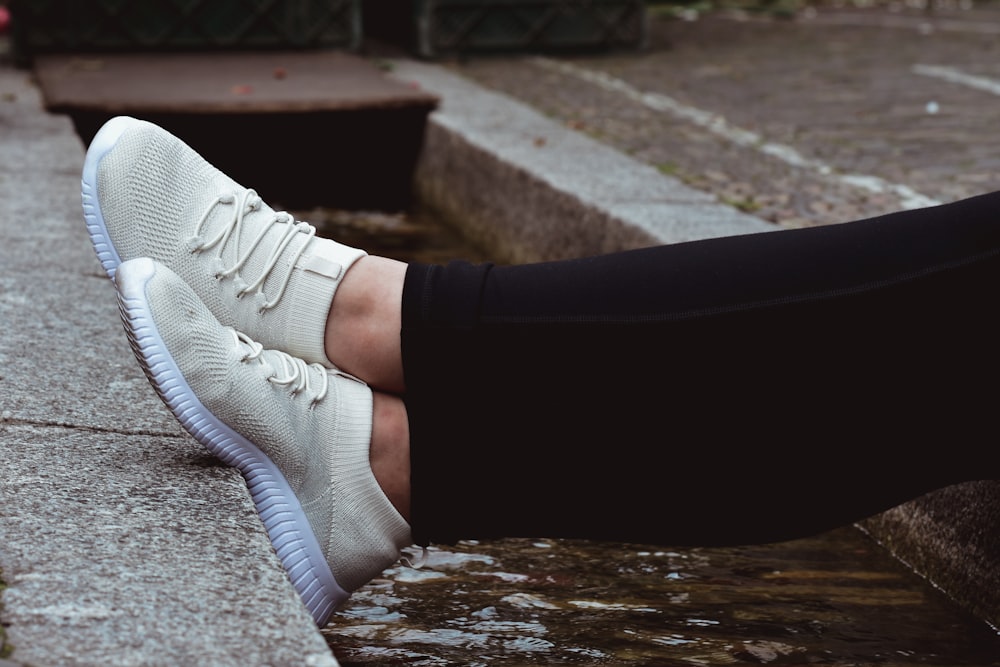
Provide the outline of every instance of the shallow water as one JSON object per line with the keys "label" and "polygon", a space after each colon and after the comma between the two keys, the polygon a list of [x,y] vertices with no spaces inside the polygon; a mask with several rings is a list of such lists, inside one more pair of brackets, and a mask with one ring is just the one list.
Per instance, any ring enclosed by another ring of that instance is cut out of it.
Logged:
{"label": "shallow water", "polygon": [[958,611],[934,589],[892,559],[857,529],[846,528],[813,538],[774,545],[728,549],[676,549],[578,541],[513,539],[489,542],[464,542],[448,548],[432,548],[421,570],[402,565],[386,571],[383,577],[357,592],[323,632],[343,665],[540,665],[563,664],[662,665],[861,665],[1000,665],[1000,639],[991,629]]}
{"label": "shallow water", "polygon": [[[426,562],[418,570],[401,564],[358,591],[323,631],[343,667],[381,665],[759,665],[1000,665],[1000,638],[990,627],[966,614],[855,528],[847,527],[812,538],[777,544],[726,549],[694,549],[542,539],[513,539],[430,548]],[[404,261],[444,262],[455,257],[478,261],[489,258],[428,213],[386,214],[319,210],[294,212],[317,226],[320,233]]]}

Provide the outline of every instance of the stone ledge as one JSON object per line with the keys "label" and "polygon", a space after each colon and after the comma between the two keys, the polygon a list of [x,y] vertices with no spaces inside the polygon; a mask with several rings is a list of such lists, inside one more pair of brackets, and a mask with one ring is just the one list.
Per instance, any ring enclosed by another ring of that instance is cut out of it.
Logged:
{"label": "stone ledge", "polygon": [[980,481],[951,486],[926,495],[888,511],[861,523],[862,528],[900,559],[978,617],[985,620],[995,628],[1000,628],[1000,481]]}
{"label": "stone ledge", "polygon": [[224,666],[253,664],[336,666],[336,660],[285,576],[237,472],[221,466],[180,430],[153,392],[133,359],[118,319],[113,287],[103,274],[88,241],[80,207],[80,175],[85,151],[68,118],[44,112],[39,94],[26,73],[0,66],[0,201],[4,202],[0,259],[0,457],[0,566],[6,586],[0,599],[0,617],[11,653],[4,658],[9,664],[101,666],[152,664]]}
{"label": "stone ledge", "polygon": [[415,186],[419,200],[460,224],[473,240],[499,253],[505,261],[522,262],[567,258],[651,245],[773,230],[775,226],[722,204],[715,199],[579,133],[562,126],[506,96],[486,90],[441,67],[403,60],[394,62],[393,75],[406,82],[415,83],[442,99],[440,108],[432,114],[415,175]]}

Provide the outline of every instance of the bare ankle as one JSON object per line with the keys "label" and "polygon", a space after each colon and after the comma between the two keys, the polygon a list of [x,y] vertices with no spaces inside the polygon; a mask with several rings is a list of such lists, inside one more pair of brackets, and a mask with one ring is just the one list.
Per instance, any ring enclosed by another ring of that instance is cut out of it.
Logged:
{"label": "bare ankle", "polygon": [[404,389],[400,339],[402,291],[406,268],[404,263],[378,256],[366,256],[356,262],[343,278],[329,313],[325,337],[325,347],[328,358],[339,368],[358,377],[375,388],[399,394]]}
{"label": "bare ankle", "polygon": [[372,471],[383,492],[404,519],[410,522],[410,469],[408,421],[405,405],[400,397],[374,392],[372,439],[369,456]]}

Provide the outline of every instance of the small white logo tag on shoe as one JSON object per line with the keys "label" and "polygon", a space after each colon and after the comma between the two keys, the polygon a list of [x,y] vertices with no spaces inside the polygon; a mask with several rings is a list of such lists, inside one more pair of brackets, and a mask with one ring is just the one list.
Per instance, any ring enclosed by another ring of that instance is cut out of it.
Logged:
{"label": "small white logo tag on shoe", "polygon": [[317,256],[302,256],[297,263],[297,268],[327,277],[333,280],[338,280],[341,276],[343,272],[343,266],[339,263]]}

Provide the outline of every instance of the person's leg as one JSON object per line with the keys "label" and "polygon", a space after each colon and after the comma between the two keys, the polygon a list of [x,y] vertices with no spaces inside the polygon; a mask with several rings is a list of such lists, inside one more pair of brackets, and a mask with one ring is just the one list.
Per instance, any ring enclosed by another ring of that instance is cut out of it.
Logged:
{"label": "person's leg", "polygon": [[409,266],[404,290],[402,347],[411,438],[413,530],[418,543],[510,535],[601,538],[669,544],[717,544],[765,541],[800,536],[861,518],[934,488],[994,473],[987,465],[995,398],[990,390],[1000,369],[996,287],[1000,284],[1000,193],[953,204],[837,226],[712,240],[569,261],[519,266]]}
{"label": "person's leg", "polygon": [[[98,255],[111,275],[121,260],[149,254],[173,266],[219,319],[298,357],[340,367],[378,386],[407,391],[408,426],[413,436],[413,512],[420,537],[441,540],[488,534],[549,534],[670,542],[747,541],[778,537],[841,522],[972,473],[977,451],[942,462],[916,459],[914,443],[959,441],[964,446],[988,409],[971,381],[996,371],[992,345],[997,333],[990,309],[996,246],[995,196],[873,222],[679,245],[589,259],[516,267],[405,267],[311,235],[311,229],[276,213],[169,135],[148,125],[125,119],[98,133],[84,169],[84,208]],[[684,509],[667,521],[648,521],[641,512],[649,507]],[[898,474],[902,456],[911,469]],[[795,461],[791,476],[781,463]]]}
{"label": "person's leg", "polygon": [[392,505],[407,522],[410,520],[410,482],[409,431],[408,418],[404,402],[398,396],[374,392],[372,436],[369,454],[371,470],[378,484]]}

